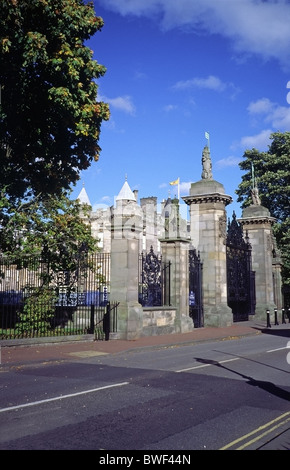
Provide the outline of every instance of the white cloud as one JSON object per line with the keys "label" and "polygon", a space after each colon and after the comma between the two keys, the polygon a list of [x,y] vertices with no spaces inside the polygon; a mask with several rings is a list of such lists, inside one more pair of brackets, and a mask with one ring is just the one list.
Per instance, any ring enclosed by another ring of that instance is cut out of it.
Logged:
{"label": "white cloud", "polygon": [[258,54],[265,59],[274,58],[278,59],[282,65],[289,69],[290,55],[289,45],[290,41],[290,5],[288,0],[220,0],[216,1],[208,0],[100,0],[104,7],[118,12],[123,15],[129,15],[153,17],[161,20],[161,27],[166,30],[185,27],[190,28],[197,33],[206,31],[211,34],[218,34],[231,40],[235,50],[243,53]]}
{"label": "white cloud", "polygon": [[92,206],[93,211],[95,212],[98,210],[103,209],[101,210],[107,209],[110,207],[111,203],[111,197],[109,196],[104,196],[99,200],[102,202],[95,202]]}
{"label": "white cloud", "polygon": [[268,113],[273,110],[274,103],[273,103],[267,98],[263,98],[253,102],[251,102],[248,107],[247,110],[248,110],[250,114],[259,114]]}
{"label": "white cloud", "polygon": [[217,169],[221,169],[227,167],[233,167],[233,166],[237,167],[240,161],[240,158],[232,156],[229,156],[229,157],[222,159],[218,160],[215,165]]}
{"label": "white cloud", "polygon": [[190,182],[181,182],[180,185],[180,192],[181,194],[185,194],[185,195],[189,194],[191,186],[192,183]]}
{"label": "white cloud", "polygon": [[99,0],[99,3],[103,5],[104,8],[108,7],[111,10],[119,12],[122,16],[131,15],[140,16],[144,15],[147,16],[153,12],[159,10],[159,0],[138,0],[140,1],[132,0]]}
{"label": "white cloud", "polygon": [[107,103],[112,107],[116,109],[124,112],[131,115],[134,115],[136,110],[134,105],[130,96],[121,96],[114,98],[110,98],[103,96],[102,97],[102,101],[106,102]]}
{"label": "white cloud", "polygon": [[200,77],[195,77],[191,79],[187,80],[179,81],[171,88],[179,91],[183,90],[190,89],[194,88],[203,89],[219,92],[230,91],[230,99],[235,99],[236,96],[241,90],[232,83],[224,82],[218,77],[213,75],[208,75],[210,76],[204,78]]}
{"label": "white cloud", "polygon": [[241,147],[249,149],[255,148],[261,151],[267,151],[269,146],[271,142],[270,139],[270,134],[274,131],[271,129],[265,129],[267,130],[263,130],[258,134],[251,136],[246,136],[241,139],[240,144]]}
{"label": "white cloud", "polygon": [[100,199],[104,202],[106,202],[110,203],[111,201],[111,197],[109,196],[104,196]]}
{"label": "white cloud", "polygon": [[208,89],[216,91],[223,91],[227,86],[226,84],[221,81],[218,77],[211,75],[206,78],[196,78],[198,77],[188,80],[184,81],[180,81],[175,84],[173,88],[181,90],[184,89],[195,87],[203,89]]}
{"label": "white cloud", "polygon": [[147,74],[144,73],[139,71],[136,71],[134,74],[134,79],[137,80],[142,80],[147,78]]}
{"label": "white cloud", "polygon": [[281,106],[271,101],[267,98],[263,98],[253,102],[251,102],[247,108],[250,115],[256,115],[256,119],[259,115],[263,122],[270,123],[272,127],[280,131],[288,131],[290,128],[290,106]]}
{"label": "white cloud", "polygon": [[271,121],[273,126],[278,130],[283,131],[281,130],[288,131],[289,131],[290,127],[290,107],[277,106],[267,118],[267,120]]}
{"label": "white cloud", "polygon": [[170,104],[163,107],[164,111],[169,112],[173,111],[177,109],[177,106],[175,105]]}
{"label": "white cloud", "polygon": [[255,116],[255,125],[261,125],[259,119],[264,124],[272,126],[261,131],[257,134],[252,136],[245,136],[240,140],[239,146],[245,148],[256,148],[260,150],[267,150],[269,145],[271,144],[270,138],[270,134],[276,131],[284,132],[290,130],[290,107],[281,106],[264,97],[264,98],[258,100],[250,103],[247,109],[250,115],[251,116]]}

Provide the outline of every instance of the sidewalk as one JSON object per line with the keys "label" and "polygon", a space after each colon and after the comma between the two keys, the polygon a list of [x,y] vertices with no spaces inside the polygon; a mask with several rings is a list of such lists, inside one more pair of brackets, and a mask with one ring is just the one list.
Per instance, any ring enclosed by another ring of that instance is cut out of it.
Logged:
{"label": "sidewalk", "polygon": [[187,333],[180,333],[164,335],[142,337],[135,340],[124,340],[112,339],[108,341],[95,341],[91,335],[84,339],[85,337],[67,340],[54,339],[49,342],[44,338],[38,339],[36,343],[29,340],[9,340],[0,342],[0,367],[20,365],[42,362],[72,360],[72,358],[82,358],[95,356],[105,354],[117,354],[125,351],[149,348],[170,347],[197,343],[203,341],[226,340],[233,340],[241,337],[266,333],[271,334],[283,334],[283,336],[290,338],[290,323],[274,325],[270,328],[266,328],[266,322],[247,321],[247,322],[234,323],[231,327],[209,327],[199,328]]}

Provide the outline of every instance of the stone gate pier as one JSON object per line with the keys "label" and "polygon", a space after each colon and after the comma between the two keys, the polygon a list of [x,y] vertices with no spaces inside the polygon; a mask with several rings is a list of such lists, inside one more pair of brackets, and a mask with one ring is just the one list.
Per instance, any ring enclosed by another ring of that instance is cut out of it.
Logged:
{"label": "stone gate pier", "polygon": [[201,180],[191,184],[190,195],[182,198],[190,207],[190,233],[193,246],[200,252],[200,256],[203,264],[203,294],[204,326],[230,326],[233,321],[233,317],[231,309],[227,306],[227,284],[226,261],[226,232],[227,220],[225,207],[232,202],[231,196],[225,194],[224,186],[213,179],[211,168],[211,161],[209,148],[206,146],[203,151],[202,158],[203,171]]}
{"label": "stone gate pier", "polygon": [[242,218],[238,220],[242,225],[244,231],[247,231],[252,248],[252,268],[255,273],[255,288],[256,302],[255,317],[265,321],[267,309],[270,311],[271,321],[274,322],[274,310],[282,307],[281,274],[281,261],[279,252],[278,252],[272,230],[272,226],[276,219],[270,216],[269,210],[261,205],[259,197],[253,197],[253,204],[242,211]]}
{"label": "stone gate pier", "polygon": [[111,300],[119,303],[118,308],[118,333],[119,339],[125,339],[132,340],[140,337],[142,332],[143,322],[143,310],[138,301],[138,264],[140,248],[140,237],[143,228],[142,219],[142,209],[138,205],[134,195],[126,181],[119,195],[116,200],[116,207],[112,210],[111,217]]}

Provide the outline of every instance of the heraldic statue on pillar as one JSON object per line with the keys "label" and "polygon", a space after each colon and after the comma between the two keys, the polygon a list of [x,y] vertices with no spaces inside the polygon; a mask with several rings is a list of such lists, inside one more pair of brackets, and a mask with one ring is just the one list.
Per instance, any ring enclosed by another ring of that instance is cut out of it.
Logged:
{"label": "heraldic statue on pillar", "polygon": [[202,157],[202,169],[203,167],[202,174],[202,179],[213,179],[212,170],[212,165],[209,148],[208,146],[205,146],[203,150]]}

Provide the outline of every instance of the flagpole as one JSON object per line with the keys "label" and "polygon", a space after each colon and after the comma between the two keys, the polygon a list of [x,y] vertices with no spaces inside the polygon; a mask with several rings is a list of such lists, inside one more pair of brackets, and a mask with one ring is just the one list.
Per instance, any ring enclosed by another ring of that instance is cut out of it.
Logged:
{"label": "flagpole", "polygon": [[255,187],[255,181],[254,170],[254,166],[252,162],[251,161],[252,171],[252,184],[254,190]]}
{"label": "flagpole", "polygon": [[208,142],[208,147],[210,151],[210,137],[209,132],[205,132],[205,137]]}
{"label": "flagpole", "polygon": [[173,181],[168,184],[173,185],[177,185],[178,187],[178,202],[180,198],[180,177],[178,177],[178,179]]}

